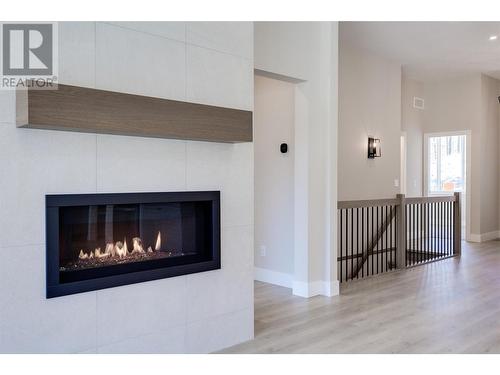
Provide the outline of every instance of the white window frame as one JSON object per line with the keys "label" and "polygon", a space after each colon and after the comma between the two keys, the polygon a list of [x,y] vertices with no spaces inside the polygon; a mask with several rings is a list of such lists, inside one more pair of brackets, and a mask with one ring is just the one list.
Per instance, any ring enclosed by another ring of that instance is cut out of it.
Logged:
{"label": "white window frame", "polygon": [[424,196],[451,195],[451,193],[446,191],[429,194],[429,172],[430,158],[428,150],[429,144],[429,138],[434,137],[457,136],[465,135],[465,149],[466,153],[465,174],[466,183],[465,188],[466,190],[464,200],[465,200],[466,222],[466,228],[465,239],[470,242],[471,203],[470,193],[471,191],[471,161],[472,157],[471,150],[472,139],[471,139],[471,130],[463,130],[459,131],[425,133],[424,134],[424,153],[423,157],[424,161]]}

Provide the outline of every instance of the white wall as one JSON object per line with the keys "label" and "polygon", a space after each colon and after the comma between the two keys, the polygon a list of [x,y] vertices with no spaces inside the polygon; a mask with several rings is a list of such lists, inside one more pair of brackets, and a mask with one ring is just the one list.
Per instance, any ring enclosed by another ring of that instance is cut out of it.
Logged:
{"label": "white wall", "polygon": [[[295,85],[286,81],[255,75],[254,115],[255,189],[255,279],[262,281],[276,283],[290,288],[294,270],[294,237],[293,233],[294,215],[294,143]],[[280,143],[288,143],[288,153],[280,153]],[[261,254],[262,245],[266,248],[265,254]]]}
{"label": "white wall", "polygon": [[413,197],[417,197],[422,196],[423,188],[423,145],[424,109],[414,108],[413,104],[414,96],[425,100],[424,88],[424,84],[404,76],[402,77],[401,98],[401,128],[406,134],[406,196]]}
{"label": "white wall", "polygon": [[[412,189],[412,180],[418,181],[425,172],[419,165],[423,157],[422,133],[427,133],[471,130],[471,136],[471,170],[469,175],[471,186],[470,222],[471,240],[478,241],[497,237],[500,224],[498,208],[500,203],[499,198],[500,191],[498,165],[499,152],[498,145],[500,123],[498,97],[500,93],[500,81],[481,74],[471,74],[450,79],[420,83],[404,78],[402,88],[403,127],[408,133],[408,160],[407,167],[408,189]],[[410,101],[414,95],[425,98],[425,107],[423,111],[412,109]],[[417,190],[408,190],[413,194],[418,194]]]}
{"label": "white wall", "polygon": [[[0,235],[0,352],[149,352],[209,352],[253,338],[253,143],[223,144],[23,129],[17,129],[14,123],[14,98],[12,92],[0,92],[0,101]],[[222,270],[201,273],[45,300],[45,228],[44,195],[51,193],[81,193],[203,190],[220,189],[222,201]],[[253,25],[248,23],[63,23],[59,25],[60,79],[62,83],[253,110]]]}
{"label": "white wall", "polygon": [[256,22],[255,27],[255,69],[289,77],[302,82],[296,84],[295,97],[295,181],[294,268],[293,290],[295,294],[305,296],[320,294],[332,295],[338,293],[336,250],[337,146],[337,115],[338,87],[337,83],[338,61],[338,22]]}
{"label": "white wall", "polygon": [[[350,46],[341,24],[340,31],[339,64],[339,129],[338,156],[339,164],[338,173],[339,189],[338,194],[339,200],[357,200],[395,197],[399,193],[400,165],[401,107],[401,64]],[[380,158],[368,159],[367,154],[368,137],[380,138],[382,154]],[[398,186],[394,185],[398,179]]]}
{"label": "white wall", "polygon": [[481,124],[482,120],[481,109],[481,81],[479,73],[452,79],[425,83],[424,87],[426,98],[426,109],[424,113],[424,133],[471,130],[471,151],[470,160],[471,164],[470,178],[471,192],[470,214],[471,218],[470,229],[472,234],[480,235],[480,211],[481,203],[480,199],[481,181],[481,160],[480,156],[481,141]]}
{"label": "white wall", "polygon": [[498,98],[500,94],[500,81],[485,75],[481,75],[481,112],[483,117],[482,121],[481,136],[481,190],[480,194],[481,198],[481,210],[480,233],[483,235],[489,233],[500,231],[499,214],[498,210],[499,204],[499,196],[500,192],[499,187],[499,149],[498,145],[499,137],[499,116],[498,109],[499,105]]}

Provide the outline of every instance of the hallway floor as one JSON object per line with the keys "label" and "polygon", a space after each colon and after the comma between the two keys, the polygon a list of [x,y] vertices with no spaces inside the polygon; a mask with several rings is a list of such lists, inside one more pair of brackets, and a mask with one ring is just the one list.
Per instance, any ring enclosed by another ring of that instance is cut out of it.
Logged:
{"label": "hallway floor", "polygon": [[491,241],[479,244],[462,243],[462,256],[354,282],[342,287],[342,295],[330,298],[319,296],[308,299],[293,296],[290,289],[259,282],[255,282],[255,339],[227,349],[221,353],[500,353],[500,241]]}

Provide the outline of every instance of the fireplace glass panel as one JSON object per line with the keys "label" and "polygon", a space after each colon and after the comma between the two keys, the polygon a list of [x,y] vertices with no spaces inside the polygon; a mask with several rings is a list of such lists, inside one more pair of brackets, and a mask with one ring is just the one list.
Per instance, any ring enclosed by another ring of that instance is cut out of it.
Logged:
{"label": "fireplace glass panel", "polygon": [[126,273],[207,261],[212,259],[212,207],[210,201],[129,204],[113,204],[59,207],[59,282],[63,284]]}

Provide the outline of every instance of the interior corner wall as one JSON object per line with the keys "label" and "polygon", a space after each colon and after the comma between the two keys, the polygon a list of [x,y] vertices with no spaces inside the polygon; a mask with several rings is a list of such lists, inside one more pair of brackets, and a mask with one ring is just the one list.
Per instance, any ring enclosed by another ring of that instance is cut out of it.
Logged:
{"label": "interior corner wall", "polygon": [[424,109],[418,109],[413,107],[413,98],[417,97],[425,100],[424,84],[404,76],[402,77],[401,112],[402,119],[401,124],[402,130],[406,132],[406,196],[411,197],[417,197],[422,196],[423,190],[423,145]]}
{"label": "interior corner wall", "polygon": [[[294,153],[295,84],[287,81],[256,75],[254,83],[255,88],[254,111],[254,141],[255,191],[254,195],[255,203],[255,250],[254,255],[256,271],[255,276],[256,280],[268,282],[290,287],[294,269],[294,238],[292,229],[294,225]],[[288,151],[284,154],[280,150],[280,143],[287,143]]]}
{"label": "interior corner wall", "polygon": [[[253,143],[230,144],[15,128],[15,97],[12,91],[0,91],[0,248],[0,353],[201,353],[214,351],[254,338],[253,264]],[[221,269],[49,299],[45,298],[45,194],[121,192],[180,191],[221,190]],[[65,22],[59,24],[59,83],[253,111],[253,22]]]}
{"label": "interior corner wall", "polygon": [[500,81],[491,77],[485,75],[481,75],[481,112],[483,119],[481,123],[481,146],[480,150],[481,166],[481,187],[480,198],[481,196],[480,232],[483,237],[488,237],[490,233],[498,233],[499,227],[499,214],[498,210],[499,204],[499,149],[498,145],[499,135],[499,123],[498,110],[499,106],[498,97],[500,94]]}
{"label": "interior corner wall", "polygon": [[295,100],[295,175],[294,276],[293,287],[294,293],[305,297],[317,294],[338,294],[338,283],[336,279],[336,271],[328,268],[328,275],[325,269],[325,262],[336,257],[336,243],[333,226],[334,220],[331,207],[336,205],[336,196],[332,196],[331,176],[337,174],[336,165],[331,163],[333,154],[337,151],[335,135],[337,124],[337,107],[331,104],[337,102],[337,60],[337,55],[331,51],[338,48],[338,22],[255,22],[255,68],[267,72],[289,77],[297,80]]}
{"label": "interior corner wall", "polygon": [[471,170],[469,175],[471,189],[470,194],[471,198],[470,207],[470,233],[480,235],[482,232],[480,227],[481,217],[481,170],[482,166],[481,153],[481,132],[483,120],[482,111],[481,74],[472,74],[461,77],[424,83],[424,87],[426,102],[426,108],[424,112],[424,133],[471,130]]}
{"label": "interior corner wall", "polygon": [[[399,185],[394,182],[400,178],[401,97],[401,65],[350,45],[344,40],[341,22],[340,32],[339,61],[339,94],[338,193],[338,200],[357,200],[395,197],[400,191]],[[371,159],[367,158],[367,147],[368,137],[380,138],[382,157]]]}

